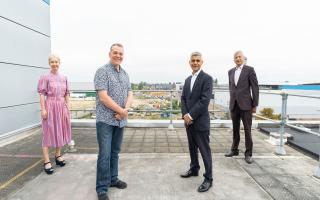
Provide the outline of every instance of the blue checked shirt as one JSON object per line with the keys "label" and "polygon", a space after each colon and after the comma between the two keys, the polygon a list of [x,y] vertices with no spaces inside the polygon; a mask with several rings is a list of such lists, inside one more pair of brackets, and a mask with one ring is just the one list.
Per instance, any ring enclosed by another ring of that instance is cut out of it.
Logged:
{"label": "blue checked shirt", "polygon": [[103,122],[109,125],[123,127],[128,123],[126,119],[119,120],[121,121],[116,120],[115,115],[116,113],[112,110],[106,107],[100,100],[98,95],[98,91],[102,90],[106,90],[108,94],[117,104],[123,108],[125,108],[126,100],[127,102],[128,92],[131,91],[131,86],[128,75],[122,67],[120,67],[120,71],[118,72],[113,64],[109,62],[97,70],[95,75],[94,82],[95,89],[97,93],[96,96],[96,122]]}

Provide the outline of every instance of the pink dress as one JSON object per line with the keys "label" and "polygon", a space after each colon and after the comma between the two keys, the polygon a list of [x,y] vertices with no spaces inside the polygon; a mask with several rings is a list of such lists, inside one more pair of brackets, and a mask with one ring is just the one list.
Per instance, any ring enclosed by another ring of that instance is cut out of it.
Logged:
{"label": "pink dress", "polygon": [[71,133],[70,112],[68,108],[64,97],[69,94],[69,89],[68,82],[66,77],[58,74],[49,73],[40,77],[38,84],[38,92],[46,97],[45,106],[48,116],[46,120],[42,120],[42,128],[43,134],[42,143],[42,147],[61,147],[70,142],[71,140]]}

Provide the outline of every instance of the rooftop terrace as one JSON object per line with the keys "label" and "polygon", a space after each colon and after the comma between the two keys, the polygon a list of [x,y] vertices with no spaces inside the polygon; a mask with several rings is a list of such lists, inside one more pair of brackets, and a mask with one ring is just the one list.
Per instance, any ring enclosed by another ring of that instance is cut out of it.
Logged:
{"label": "rooftop terrace", "polygon": [[[244,136],[242,132],[240,148],[242,154],[233,158],[225,158],[223,154],[230,148],[232,132],[227,128],[212,128],[211,133],[211,148],[213,155],[214,182],[212,187],[208,192],[199,194],[196,190],[203,180],[202,176],[182,180],[178,175],[188,169],[189,158],[186,134],[184,128],[176,128],[172,130],[165,128],[126,128],[120,159],[120,178],[128,182],[128,188],[124,190],[110,189],[109,195],[110,199],[124,199],[128,200],[143,199],[157,200],[204,199],[250,199],[254,200],[261,199],[308,199],[312,200],[320,199],[320,180],[313,176],[315,170],[318,165],[318,160],[309,156],[298,150],[286,145],[286,156],[279,156],[274,154],[275,147],[271,145],[265,140],[269,137],[257,130],[253,129],[254,152],[253,156],[254,162],[250,165],[243,160]],[[67,166],[63,168],[56,168],[55,174],[48,176],[42,170],[42,159],[40,146],[41,136],[39,128],[26,132],[24,138],[15,138],[14,143],[12,138],[0,141],[0,157],[1,161],[0,176],[0,199],[9,199],[14,200],[23,199],[81,199],[90,200],[96,199],[95,184],[97,149],[95,127],[73,127],[73,138],[76,143],[76,152],[71,153],[65,148],[65,157],[68,162]],[[201,165],[200,175],[203,171],[203,165]]]}

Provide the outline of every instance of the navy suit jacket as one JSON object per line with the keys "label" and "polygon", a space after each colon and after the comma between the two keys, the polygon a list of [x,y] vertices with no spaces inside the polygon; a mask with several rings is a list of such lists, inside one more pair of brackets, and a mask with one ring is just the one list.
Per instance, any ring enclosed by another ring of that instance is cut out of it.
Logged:
{"label": "navy suit jacket", "polygon": [[181,97],[181,106],[182,116],[189,113],[193,119],[193,124],[190,125],[196,130],[202,131],[206,131],[210,129],[210,118],[208,108],[212,94],[213,84],[213,80],[211,76],[201,70],[197,77],[195,81],[191,92],[190,90],[191,78],[193,76],[189,76],[185,81]]}
{"label": "navy suit jacket", "polygon": [[231,111],[232,111],[235,105],[236,100],[241,110],[250,110],[254,107],[257,107],[259,102],[259,89],[258,82],[254,68],[246,65],[244,65],[240,74],[237,85],[235,85],[234,78],[235,71],[235,67],[230,70],[229,70],[228,74],[229,78],[229,86],[230,98],[229,107]]}

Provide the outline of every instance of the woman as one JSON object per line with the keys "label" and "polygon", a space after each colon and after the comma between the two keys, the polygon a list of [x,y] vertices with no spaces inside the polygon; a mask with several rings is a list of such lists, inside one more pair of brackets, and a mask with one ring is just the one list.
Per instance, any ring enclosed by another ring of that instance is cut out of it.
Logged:
{"label": "woman", "polygon": [[71,141],[71,128],[69,107],[69,89],[68,82],[66,77],[58,73],[60,62],[60,58],[54,54],[49,57],[49,64],[51,68],[50,73],[42,76],[41,77],[38,84],[38,91],[40,95],[41,112],[43,137],[42,138],[42,148],[44,160],[44,171],[48,174],[52,174],[54,171],[51,164],[49,156],[49,147],[55,147],[55,160],[56,164],[62,167],[66,164],[64,160],[61,156],[61,148],[65,145]]}

